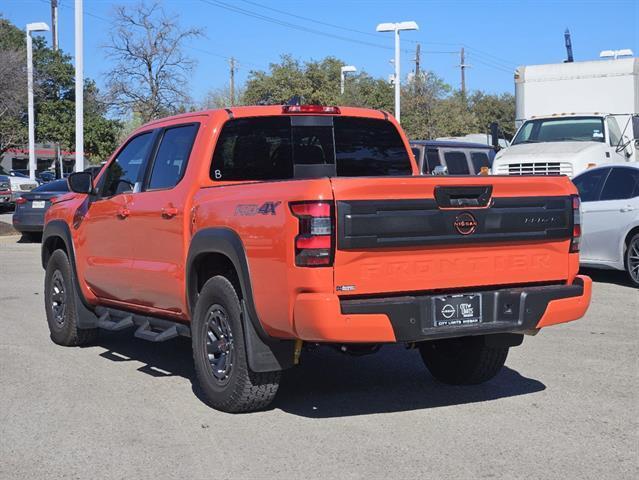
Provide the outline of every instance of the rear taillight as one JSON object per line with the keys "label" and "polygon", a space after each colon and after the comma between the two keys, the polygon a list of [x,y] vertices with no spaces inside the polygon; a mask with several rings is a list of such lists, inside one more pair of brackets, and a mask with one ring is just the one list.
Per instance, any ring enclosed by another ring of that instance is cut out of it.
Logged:
{"label": "rear taillight", "polygon": [[21,197],[20,197],[16,199],[15,203],[18,205],[22,205],[27,203],[27,200],[25,198]]}
{"label": "rear taillight", "polygon": [[299,221],[299,232],[295,239],[295,265],[305,267],[312,267],[329,266],[333,265],[334,237],[333,204],[328,202],[318,201],[316,202],[296,202],[290,203],[290,210]]}
{"label": "rear taillight", "polygon": [[572,198],[573,222],[573,228],[571,241],[570,248],[570,253],[575,253],[579,252],[580,247],[581,231],[581,222],[580,203],[580,199],[578,195],[573,195]]}

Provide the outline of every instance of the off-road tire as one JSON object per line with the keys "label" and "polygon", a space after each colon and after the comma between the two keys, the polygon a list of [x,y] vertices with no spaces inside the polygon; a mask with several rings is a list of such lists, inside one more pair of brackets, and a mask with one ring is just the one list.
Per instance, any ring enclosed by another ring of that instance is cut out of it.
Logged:
{"label": "off-road tire", "polygon": [[[56,250],[51,256],[47,264],[45,278],[44,294],[46,315],[52,341],[58,345],[67,346],[80,346],[94,342],[98,334],[98,329],[81,329],[77,328],[78,318],[75,301],[76,295],[72,269],[67,254],[62,250]],[[64,307],[60,308],[62,298],[64,298]],[[54,312],[54,308],[58,309],[59,315]]]}
{"label": "off-road tire", "polygon": [[[638,264],[636,258],[639,254],[639,234],[635,234],[628,243],[628,246],[625,253],[625,265],[629,280],[631,285],[639,289],[639,276],[634,269],[636,269]],[[631,273],[631,267],[634,270]]]}
{"label": "off-road tire", "polygon": [[424,342],[419,345],[419,350],[424,363],[433,376],[441,382],[454,385],[467,385],[480,384],[493,378],[503,367],[509,351],[509,347],[494,347],[486,345],[484,336],[473,336]]}
{"label": "off-road tire", "polygon": [[[191,330],[194,364],[198,382],[206,402],[215,409],[232,413],[249,412],[266,408],[273,400],[277,392],[282,372],[253,372],[248,365],[241,315],[240,302],[236,291],[229,279],[223,276],[215,276],[207,281],[199,294],[194,313]],[[212,309],[216,310],[217,306],[222,307],[231,334],[233,351],[230,370],[227,377],[222,380],[215,377],[207,348],[207,338],[209,338],[209,325]]]}

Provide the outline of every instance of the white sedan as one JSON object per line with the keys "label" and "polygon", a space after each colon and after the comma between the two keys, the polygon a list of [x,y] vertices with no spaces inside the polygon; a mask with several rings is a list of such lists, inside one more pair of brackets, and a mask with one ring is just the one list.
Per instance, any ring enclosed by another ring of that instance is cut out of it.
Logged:
{"label": "white sedan", "polygon": [[632,285],[639,287],[639,162],[620,164],[611,164],[590,169],[572,179],[581,196],[582,228],[582,236],[580,252],[580,264],[587,267],[626,270]]}

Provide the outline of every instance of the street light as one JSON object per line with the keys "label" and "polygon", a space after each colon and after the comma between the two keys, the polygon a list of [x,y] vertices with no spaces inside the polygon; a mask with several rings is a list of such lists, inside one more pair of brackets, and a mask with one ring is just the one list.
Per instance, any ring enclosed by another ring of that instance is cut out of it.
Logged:
{"label": "street light", "polygon": [[75,151],[76,149],[74,171],[79,172],[84,170],[84,140],[83,129],[84,103],[83,88],[84,84],[83,69],[83,0],[75,0],[74,18],[75,50]]}
{"label": "street light", "polygon": [[29,143],[28,147],[29,153],[29,179],[35,180],[36,161],[35,154],[35,138],[34,115],[33,75],[33,64],[32,39],[31,32],[46,31],[50,29],[44,21],[26,24],[27,67],[28,93],[28,131]]}
{"label": "street light", "polygon": [[404,21],[406,22],[390,23],[382,23],[376,26],[376,32],[394,32],[395,42],[395,56],[394,61],[395,71],[394,75],[395,95],[395,117],[399,123],[400,121],[400,86],[401,82],[400,77],[400,37],[399,32],[403,30],[418,30],[418,26],[416,22],[412,21]]}
{"label": "street light", "polygon": [[345,83],[345,73],[349,73],[356,72],[357,68],[356,67],[351,65],[346,65],[348,66],[342,66],[340,72],[340,92],[343,96],[344,93]]}

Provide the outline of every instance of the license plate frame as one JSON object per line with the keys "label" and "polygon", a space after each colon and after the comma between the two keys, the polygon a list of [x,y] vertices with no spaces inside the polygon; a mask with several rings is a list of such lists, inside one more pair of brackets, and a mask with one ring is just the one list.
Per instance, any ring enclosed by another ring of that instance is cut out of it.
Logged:
{"label": "license plate frame", "polygon": [[479,293],[468,293],[466,294],[461,294],[437,296],[433,298],[433,322],[435,327],[460,327],[470,325],[477,325],[483,323],[482,310],[482,295]]}
{"label": "license plate frame", "polygon": [[32,201],[31,209],[44,209],[45,207],[46,202],[44,201]]}

